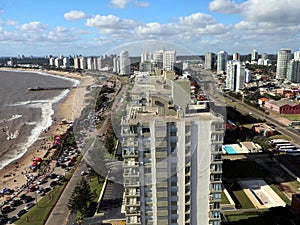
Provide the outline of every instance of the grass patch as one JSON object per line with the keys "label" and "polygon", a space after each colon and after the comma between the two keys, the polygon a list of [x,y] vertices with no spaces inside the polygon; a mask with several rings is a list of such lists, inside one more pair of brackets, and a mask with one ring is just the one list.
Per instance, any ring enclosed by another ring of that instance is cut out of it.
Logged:
{"label": "grass patch", "polygon": [[[58,185],[40,200],[39,202],[17,221],[16,220],[15,224],[20,225],[26,224],[27,225],[43,225],[49,213],[59,197],[63,189],[65,184],[61,185]],[[28,217],[28,222],[27,220]]]}
{"label": "grass patch", "polygon": [[250,213],[252,214],[247,213],[243,213],[239,214],[229,215],[228,214],[227,219],[229,222],[233,222],[243,220],[249,220],[247,219],[258,217],[260,214],[256,212],[257,213]]}
{"label": "grass patch", "polygon": [[[98,183],[98,177],[96,176],[92,176],[89,183],[90,187],[91,193],[95,194],[94,195],[93,201],[90,203],[89,208],[89,216],[93,216],[95,213],[98,203],[98,201],[101,191],[102,190],[105,178],[100,177]],[[81,221],[83,219],[83,215],[78,211],[76,213],[76,219],[77,221]]]}
{"label": "grass patch", "polygon": [[233,191],[233,193],[239,202],[241,206],[243,209],[247,209],[254,208],[254,206],[250,200],[244,192],[243,190],[235,190],[237,191]]}
{"label": "grass patch", "polygon": [[291,203],[291,202],[285,194],[279,190],[279,188],[274,184],[270,184],[269,186],[273,189],[276,194],[287,204],[290,205]]}
{"label": "grass patch", "polygon": [[224,192],[222,192],[221,195],[221,204],[230,204],[230,203]]}

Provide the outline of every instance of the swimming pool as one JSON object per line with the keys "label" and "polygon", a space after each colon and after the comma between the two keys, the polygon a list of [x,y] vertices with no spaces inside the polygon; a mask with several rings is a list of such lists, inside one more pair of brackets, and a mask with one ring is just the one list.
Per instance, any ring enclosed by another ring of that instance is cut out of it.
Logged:
{"label": "swimming pool", "polygon": [[238,154],[234,148],[232,146],[228,145],[224,145],[223,148],[226,152],[228,154]]}

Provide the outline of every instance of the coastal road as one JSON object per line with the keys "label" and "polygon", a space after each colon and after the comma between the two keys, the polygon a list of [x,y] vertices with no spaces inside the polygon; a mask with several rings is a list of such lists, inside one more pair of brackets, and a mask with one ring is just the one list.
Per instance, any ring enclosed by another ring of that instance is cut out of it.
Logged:
{"label": "coastal road", "polygon": [[73,191],[82,178],[81,173],[81,171],[85,171],[87,170],[87,166],[84,160],[82,160],[78,165],[73,175],[70,179],[68,183],[51,213],[46,222],[45,225],[51,225],[58,224],[62,225],[67,223],[68,217],[68,216],[70,212],[67,206],[68,202]]}

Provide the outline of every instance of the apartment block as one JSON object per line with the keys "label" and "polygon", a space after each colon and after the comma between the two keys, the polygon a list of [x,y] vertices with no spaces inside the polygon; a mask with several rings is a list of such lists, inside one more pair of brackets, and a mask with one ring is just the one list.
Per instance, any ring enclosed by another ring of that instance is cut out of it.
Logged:
{"label": "apartment block", "polygon": [[169,79],[173,74],[165,73],[161,76],[149,76],[135,79],[135,83],[130,92],[131,101],[126,108],[126,115],[122,117],[121,128],[124,180],[124,188],[126,224],[133,225],[175,225],[179,224],[186,225],[220,225],[220,205],[222,188],[221,184],[222,170],[222,145],[224,132],[223,119],[220,115],[208,110],[207,105],[199,102],[192,104],[191,99],[190,81]]}

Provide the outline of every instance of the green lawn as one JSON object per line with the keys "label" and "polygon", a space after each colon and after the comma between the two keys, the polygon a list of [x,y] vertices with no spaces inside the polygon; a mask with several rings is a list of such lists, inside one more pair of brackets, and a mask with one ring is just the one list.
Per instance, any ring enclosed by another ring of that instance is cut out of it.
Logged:
{"label": "green lawn", "polygon": [[244,192],[243,190],[235,190],[237,191],[233,191],[233,193],[239,202],[241,206],[243,209],[247,209],[254,208],[254,206],[250,200]]}
{"label": "green lawn", "polygon": [[230,204],[230,203],[224,192],[222,192],[221,195],[221,204]]}
{"label": "green lawn", "polygon": [[29,210],[29,212],[22,216],[19,220],[15,222],[15,224],[20,225],[26,224],[27,225],[43,225],[47,217],[48,213],[49,213],[59,197],[63,189],[65,184],[61,185],[58,185],[46,195],[33,207]]}
{"label": "green lawn", "polygon": [[281,192],[275,184],[271,184],[269,185],[274,191],[285,203],[290,205],[291,203],[291,202],[283,192]]}

